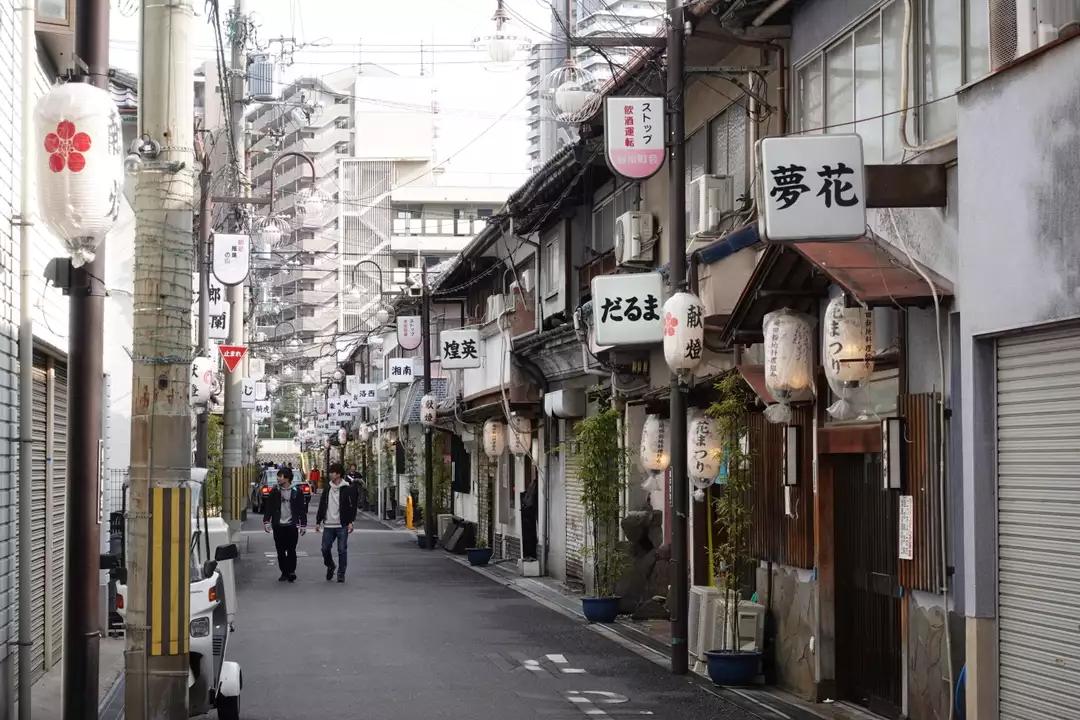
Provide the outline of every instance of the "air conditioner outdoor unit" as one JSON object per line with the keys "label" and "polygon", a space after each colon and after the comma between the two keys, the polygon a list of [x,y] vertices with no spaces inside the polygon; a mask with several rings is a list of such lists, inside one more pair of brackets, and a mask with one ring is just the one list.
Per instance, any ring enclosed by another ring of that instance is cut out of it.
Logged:
{"label": "air conditioner outdoor unit", "polygon": [[688,194],[689,213],[687,233],[692,236],[715,231],[724,215],[733,212],[734,192],[733,179],[729,176],[704,175],[691,182]]}
{"label": "air conditioner outdoor unit", "polygon": [[500,315],[504,312],[505,306],[505,297],[501,294],[493,294],[487,298],[487,308],[485,318],[485,322],[492,322],[498,319]]}
{"label": "air conditioner outdoor unit", "polygon": [[654,221],[652,214],[647,212],[626,212],[617,218],[615,226],[614,248],[618,265],[651,260],[645,254],[650,253],[655,244]]}
{"label": "air conditioner outdoor unit", "polygon": [[689,654],[694,658],[703,659],[706,651],[714,648],[702,647],[713,635],[712,625],[714,620],[713,606],[720,597],[720,591],[712,586],[700,586],[694,585],[690,589],[688,620],[688,634]]}
{"label": "air conditioner outdoor unit", "polygon": [[702,650],[702,655],[709,650],[731,650],[733,625],[736,630],[736,636],[739,650],[745,652],[761,652],[763,647],[765,606],[745,600],[739,602],[737,616],[733,611],[734,602],[730,608],[723,594],[719,594],[712,606],[711,635],[708,639],[708,646]]}
{"label": "air conditioner outdoor unit", "polygon": [[1080,3],[1076,0],[989,0],[990,56],[990,69],[995,70],[1057,39],[1066,26],[1080,22]]}

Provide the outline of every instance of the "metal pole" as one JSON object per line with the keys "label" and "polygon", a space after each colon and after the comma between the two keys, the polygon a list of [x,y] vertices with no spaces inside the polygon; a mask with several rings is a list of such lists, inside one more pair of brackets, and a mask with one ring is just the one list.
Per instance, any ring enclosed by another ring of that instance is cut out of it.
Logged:
{"label": "metal pole", "polygon": [[[239,533],[241,518],[234,513],[235,502],[233,498],[244,461],[245,427],[242,405],[242,384],[243,374],[241,365],[233,372],[226,372],[224,393],[222,494],[223,518],[228,522],[231,533]],[[237,172],[236,196],[245,198],[251,189],[247,179],[246,132],[244,123],[247,60],[246,55],[246,34],[234,26],[231,36],[233,40],[231,57],[232,87],[231,130],[235,157],[240,167],[233,170]],[[245,293],[243,283],[226,288],[230,317],[229,322],[228,345],[242,345],[244,340]],[[233,23],[246,23],[247,0],[235,0]],[[234,210],[239,225],[241,209],[237,206]]]}
{"label": "metal pole", "polygon": [[[433,426],[425,426],[424,431],[424,457],[425,491],[424,523],[427,549],[434,549],[437,532],[436,525],[433,468]],[[426,263],[421,270],[421,290],[422,294],[421,317],[424,371],[423,384],[425,396],[431,394],[431,346],[430,333],[431,299],[427,284]]]}
{"label": "metal pole", "polygon": [[[162,152],[139,170],[136,183],[132,374],[130,529],[132,546],[128,567],[129,591],[127,595],[125,717],[129,720],[154,720],[188,717],[188,646],[191,509],[189,484],[192,458],[190,403],[192,278],[197,252],[193,229],[195,202],[194,98],[191,89],[192,68],[191,45],[194,11],[192,0],[143,0],[141,11],[141,59],[138,132],[159,142]],[[97,706],[97,684],[82,705]],[[71,717],[85,717],[86,707],[77,707]]]}
{"label": "metal pole", "polygon": [[[104,242],[98,247],[93,261],[73,270],[70,294],[68,380],[68,425],[72,430],[68,437],[67,462],[67,519],[65,543],[64,640],[62,708],[64,718],[97,718],[100,633],[99,607],[101,430],[102,421],[105,246]],[[108,91],[110,5],[108,0],[80,0],[77,8],[76,53],[87,65],[89,76],[86,81]]]}
{"label": "metal pole", "polygon": [[[686,270],[685,123],[683,99],[685,85],[684,20],[681,0],[666,0],[669,19],[667,31],[667,73],[666,90],[670,132],[668,230],[669,282],[674,293],[686,289]],[[689,494],[687,466],[687,437],[686,398],[677,375],[672,373],[670,383],[670,429],[672,436],[671,467],[672,525],[672,574],[671,578],[673,605],[671,612],[671,672],[684,675],[689,669],[688,648],[689,574],[687,525]]]}
{"label": "metal pole", "polygon": [[373,446],[375,450],[376,456],[378,495],[378,511],[380,520],[385,519],[384,495],[382,470],[383,442],[381,435],[381,406],[376,405],[377,415],[377,426],[375,440]]}
{"label": "metal pole", "polygon": [[[209,250],[212,227],[212,211],[210,158],[208,152],[204,152],[201,160],[200,187],[199,241],[196,261],[199,272],[198,335],[198,349],[201,356],[209,356],[209,311],[210,265]],[[210,409],[209,404],[197,416],[195,466],[204,468],[208,467],[208,450]]]}
{"label": "metal pole", "polygon": [[[19,475],[18,532],[20,538],[29,539],[32,534],[32,494],[27,490],[32,486],[33,400],[33,338],[32,245],[34,177],[36,138],[32,109],[34,102],[36,45],[35,28],[35,3],[23,3],[22,16],[21,131],[20,209],[18,222],[20,231],[19,421]],[[19,587],[18,592],[18,661],[21,668],[30,668],[32,663],[32,565],[31,542],[18,542]],[[2,709],[5,720],[15,717],[15,658],[6,650],[3,676],[5,703]],[[30,672],[21,672],[18,679],[18,720],[31,720],[32,676]]]}

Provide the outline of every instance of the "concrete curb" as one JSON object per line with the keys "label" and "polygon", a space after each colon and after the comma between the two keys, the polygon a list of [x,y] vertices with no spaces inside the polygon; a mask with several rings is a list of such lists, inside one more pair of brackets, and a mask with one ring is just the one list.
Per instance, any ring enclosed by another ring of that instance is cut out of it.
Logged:
{"label": "concrete curb", "polygon": [[121,672],[106,693],[99,704],[98,713],[99,720],[121,720],[124,716],[125,704],[125,673]]}

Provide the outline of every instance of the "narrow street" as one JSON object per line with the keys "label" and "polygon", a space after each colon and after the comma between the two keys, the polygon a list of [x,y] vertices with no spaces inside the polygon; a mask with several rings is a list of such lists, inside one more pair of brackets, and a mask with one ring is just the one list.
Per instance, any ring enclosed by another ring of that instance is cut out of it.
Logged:
{"label": "narrow street", "polygon": [[243,667],[242,717],[246,720],[293,720],[304,717],[324,717],[407,720],[454,718],[577,720],[585,716],[723,719],[739,720],[755,717],[592,631],[587,626],[543,606],[454,561],[441,551],[421,551],[408,534],[390,530],[371,520],[358,520],[349,544],[349,567],[346,584],[327,582],[319,550],[320,536],[311,531],[299,541],[297,583],[279,583],[272,539],[251,521],[246,524],[249,549],[238,563],[239,610],[229,655]]}

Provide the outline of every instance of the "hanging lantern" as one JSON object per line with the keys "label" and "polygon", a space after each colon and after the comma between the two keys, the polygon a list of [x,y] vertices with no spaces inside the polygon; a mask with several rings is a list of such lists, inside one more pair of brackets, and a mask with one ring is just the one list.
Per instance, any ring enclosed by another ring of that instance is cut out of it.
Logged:
{"label": "hanging lantern", "polygon": [[483,442],[485,454],[492,459],[500,457],[505,449],[505,432],[504,425],[500,422],[490,419],[484,422],[483,431]]}
{"label": "hanging lantern", "polygon": [[721,458],[719,433],[714,419],[709,417],[702,411],[691,412],[687,427],[687,468],[689,477],[704,481],[705,487],[712,484],[721,470]]}
{"label": "hanging lantern", "polygon": [[204,405],[209,402],[213,391],[215,361],[203,355],[192,359],[191,392],[190,401],[192,405]]}
{"label": "hanging lantern", "polygon": [[812,321],[806,316],[786,308],[767,314],[764,319],[765,375],[766,388],[777,403],[766,409],[765,416],[772,422],[788,423],[791,417],[790,403],[809,399],[813,394]]}
{"label": "hanging lantern", "polygon": [[425,395],[421,398],[420,405],[420,421],[423,426],[429,427],[435,424],[437,415],[436,400],[433,395]]}
{"label": "hanging lantern", "polygon": [[532,440],[531,431],[531,421],[527,418],[516,416],[512,416],[507,427],[507,444],[511,453],[517,456],[528,455],[531,451]]}
{"label": "hanging lantern", "polygon": [[361,425],[358,431],[359,439],[363,442],[367,442],[371,436],[372,431],[370,425]]}
{"label": "hanging lantern", "polygon": [[348,434],[346,429],[343,427],[339,428],[337,436],[339,445],[346,445],[348,438]]}
{"label": "hanging lantern", "polygon": [[49,229],[62,240],[71,254],[72,265],[78,267],[93,260],[96,248],[117,222],[121,205],[124,173],[123,138],[121,120],[115,103],[109,92],[85,83],[71,82],[55,86],[38,102],[35,112],[38,154],[37,185],[42,220]]}
{"label": "hanging lantern", "polygon": [[858,417],[860,412],[852,402],[855,396],[868,385],[874,371],[875,343],[874,318],[871,310],[861,307],[847,307],[844,295],[832,299],[826,308],[822,344],[822,360],[828,385],[839,399],[826,410],[833,417],[839,420],[849,420]]}
{"label": "hanging lantern", "polygon": [[670,465],[670,431],[669,422],[652,413],[646,417],[642,432],[642,443],[640,457],[643,468],[653,473],[664,473]]}
{"label": "hanging lantern", "polygon": [[306,187],[297,192],[295,199],[296,215],[294,219],[296,226],[303,228],[320,227],[326,220],[333,203],[332,197],[326,192],[318,188],[312,187]]}
{"label": "hanging lantern", "polygon": [[674,373],[691,373],[700,363],[704,347],[704,307],[699,298],[692,293],[680,292],[671,296],[663,305],[664,327],[663,346],[666,363]]}
{"label": "hanging lantern", "polygon": [[328,450],[331,446],[331,441],[329,437],[328,436],[324,436],[323,440],[323,444],[324,448]]}

